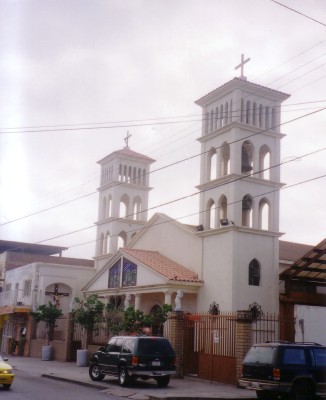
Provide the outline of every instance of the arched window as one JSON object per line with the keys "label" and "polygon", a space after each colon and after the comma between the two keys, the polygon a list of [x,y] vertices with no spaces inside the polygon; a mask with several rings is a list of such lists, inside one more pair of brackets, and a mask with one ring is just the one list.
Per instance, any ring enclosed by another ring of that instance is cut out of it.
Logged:
{"label": "arched window", "polygon": [[125,231],[121,231],[119,234],[118,239],[118,249],[121,248],[125,247],[127,242],[127,235]]}
{"label": "arched window", "polygon": [[242,97],[241,101],[240,116],[240,122],[244,122],[244,100]]}
{"label": "arched window", "polygon": [[208,229],[213,229],[217,226],[215,225],[216,217],[216,208],[214,200],[210,199],[207,204],[206,214],[207,218],[207,223],[206,225]]}
{"label": "arched window", "polygon": [[137,168],[135,167],[134,166],[133,171],[132,183],[136,184],[137,182]]}
{"label": "arched window", "polygon": [[221,174],[219,175],[223,176],[228,175],[230,172],[230,146],[228,143],[224,142],[222,146],[220,151],[221,169]]}
{"label": "arched window", "polygon": [[260,284],[261,268],[260,264],[256,258],[255,258],[249,263],[248,284],[254,286],[259,286]]}
{"label": "arched window", "polygon": [[263,126],[263,107],[260,103],[259,110],[259,127],[262,128]]}
{"label": "arched window", "polygon": [[107,201],[105,195],[102,200],[102,219],[105,219],[107,216]]}
{"label": "arched window", "polygon": [[209,112],[205,113],[204,120],[204,131],[206,135],[208,133],[209,125],[209,113],[207,113]]}
{"label": "arched window", "polygon": [[103,250],[103,254],[108,254],[110,249],[110,233],[108,232],[107,231],[105,237],[104,241]]}
{"label": "arched window", "polygon": [[129,166],[128,171],[128,176],[127,180],[129,184],[132,180],[132,168],[133,167]]}
{"label": "arched window", "polygon": [[272,120],[271,122],[271,126],[272,130],[275,130],[276,128],[276,112],[274,107],[273,106],[271,113]]}
{"label": "arched window", "polygon": [[215,129],[219,128],[218,127],[218,113],[219,115],[218,111],[218,107],[216,107],[215,112]]}
{"label": "arched window", "polygon": [[138,168],[138,172],[137,181],[138,184],[141,184],[141,174],[142,176],[141,168]]}
{"label": "arched window", "polygon": [[225,119],[224,117],[225,121],[225,125],[229,123],[229,109],[228,102],[226,102],[225,105]]}
{"label": "arched window", "polygon": [[226,219],[227,217],[227,199],[225,195],[222,195],[219,200],[218,204],[219,210],[219,222],[222,219]]}
{"label": "arched window", "polygon": [[210,131],[211,133],[214,129],[214,112],[215,111],[211,110],[210,115]]}
{"label": "arched window", "polygon": [[123,172],[123,181],[126,182],[127,180],[127,165],[124,165]]}
{"label": "arched window", "polygon": [[252,144],[248,141],[246,141],[242,144],[241,159],[241,173],[247,174],[248,173],[253,170],[253,148]]}
{"label": "arched window", "polygon": [[107,210],[107,217],[110,217],[108,218],[112,217],[112,196],[110,195],[108,199]]}
{"label": "arched window", "polygon": [[129,198],[128,195],[125,194],[121,197],[120,202],[120,207],[119,214],[119,218],[126,218],[128,213],[129,202]]}
{"label": "arched window", "polygon": [[120,163],[119,168],[119,181],[122,182],[123,181],[122,166]]}
{"label": "arched window", "polygon": [[141,220],[141,214],[142,208],[141,199],[138,195],[134,200],[133,207],[133,219],[139,221]]}
{"label": "arched window", "polygon": [[251,196],[249,195],[245,195],[242,200],[242,225],[248,227],[252,227],[252,213],[253,201]]}
{"label": "arched window", "polygon": [[270,110],[268,106],[266,106],[265,111],[265,128],[268,129],[270,128],[270,115],[269,117]]}
{"label": "arched window", "polygon": [[271,153],[269,147],[266,145],[264,145],[260,148],[259,153],[259,177],[262,179],[268,179],[269,181],[271,174]]}
{"label": "arched window", "polygon": [[251,109],[250,111],[251,106],[250,102],[248,99],[246,106],[246,124],[250,124],[250,113]]}
{"label": "arched window", "polygon": [[252,123],[255,127],[257,124],[257,108],[256,103],[253,103],[253,119]]}
{"label": "arched window", "polygon": [[271,222],[270,213],[270,204],[268,200],[264,198],[265,199],[261,199],[259,203],[259,228],[265,230],[269,230],[270,228],[270,220]]}
{"label": "arched window", "polygon": [[104,233],[101,233],[100,237],[99,250],[99,255],[102,255],[103,254],[104,240]]}
{"label": "arched window", "polygon": [[233,120],[233,103],[231,98],[230,102],[229,115],[229,122],[231,123]]}
{"label": "arched window", "polygon": [[220,107],[220,125],[221,127],[224,126],[224,118],[223,103]]}
{"label": "arched window", "polygon": [[146,169],[143,169],[142,180],[142,185],[145,186],[146,186],[146,179],[147,175],[146,173]]}
{"label": "arched window", "polygon": [[208,181],[215,179],[216,179],[217,165],[217,159],[216,150],[215,148],[211,148],[207,155],[207,173]]}

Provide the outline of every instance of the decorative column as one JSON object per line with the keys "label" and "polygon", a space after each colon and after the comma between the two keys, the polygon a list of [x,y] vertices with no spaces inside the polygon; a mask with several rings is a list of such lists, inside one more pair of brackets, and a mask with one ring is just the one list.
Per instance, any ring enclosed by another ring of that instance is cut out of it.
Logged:
{"label": "decorative column", "polygon": [[172,292],[168,291],[165,291],[164,294],[165,296],[164,303],[170,305],[172,304]]}
{"label": "decorative column", "polygon": [[137,293],[133,296],[135,296],[135,310],[139,310],[140,309],[141,295],[140,293]]}

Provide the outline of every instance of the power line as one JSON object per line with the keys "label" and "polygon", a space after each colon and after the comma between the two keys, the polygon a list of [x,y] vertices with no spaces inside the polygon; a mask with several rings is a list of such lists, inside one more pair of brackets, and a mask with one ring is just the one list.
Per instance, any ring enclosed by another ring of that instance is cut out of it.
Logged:
{"label": "power line", "polygon": [[[146,212],[168,205],[193,197],[216,188],[217,187],[221,187],[244,179],[248,178],[248,175],[244,175],[233,179],[228,182],[224,182],[211,187],[180,197],[152,207],[150,207],[137,213],[136,214],[140,214]],[[280,167],[282,165],[287,164],[296,160],[304,158],[309,156],[326,150],[326,146],[325,148],[319,149],[309,153],[302,155],[290,160],[284,161],[280,163],[265,169],[256,172],[249,176],[249,177],[253,175],[258,175],[263,172],[267,170]],[[92,225],[83,228],[53,237],[36,242],[35,244],[39,244],[45,242],[56,239],[66,236],[84,231],[96,227]],[[122,217],[115,218],[111,221],[118,221],[135,215],[135,214],[132,214]],[[311,180],[318,179],[316,178],[312,178]],[[272,191],[279,190],[280,189],[276,189]]]}
{"label": "power line", "polygon": [[279,2],[275,0],[270,0],[273,2],[279,5],[303,16],[313,21],[326,27],[326,24],[311,17],[294,9]]}
{"label": "power line", "polygon": [[[43,209],[25,216],[19,217],[13,220],[0,224],[0,227],[32,216],[48,211],[84,198],[93,195],[97,193],[96,191],[83,195],[73,199],[68,200],[59,204]],[[317,113],[322,111],[326,109],[326,107],[323,108],[298,117],[291,120],[270,128],[249,135],[245,137],[240,138],[228,143],[230,145],[234,144],[240,141],[244,141],[254,136],[256,136],[265,132],[271,131],[277,127],[291,123],[306,117]],[[207,151],[196,154],[174,162],[151,171],[145,175],[151,174],[179,164],[186,161],[190,160],[208,153],[211,150],[207,150]],[[125,182],[117,182],[113,187],[122,185]],[[221,149],[224,145],[217,147],[216,146],[215,150]]]}

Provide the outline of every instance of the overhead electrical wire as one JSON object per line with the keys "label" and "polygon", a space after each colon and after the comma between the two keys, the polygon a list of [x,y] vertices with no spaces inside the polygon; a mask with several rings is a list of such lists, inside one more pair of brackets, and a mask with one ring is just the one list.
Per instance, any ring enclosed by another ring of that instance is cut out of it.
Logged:
{"label": "overhead electrical wire", "polygon": [[[21,220],[50,210],[70,203],[95,194],[98,192],[96,191],[83,195],[73,199],[71,199],[56,205],[38,211],[0,224],[0,227],[11,223],[16,222]],[[320,112],[325,110],[326,107],[323,108],[298,117],[267,129],[248,135],[245,137],[240,138],[228,143],[230,145],[231,145],[240,141],[244,141],[252,137],[274,129],[277,127],[288,124]],[[169,164],[150,171],[147,175],[154,173],[190,160],[203,155],[209,152],[211,150],[206,150],[208,151],[198,153],[194,155],[185,158],[174,162]],[[125,182],[117,182],[113,187],[122,185]],[[215,151],[223,147],[221,146],[215,148]]]}

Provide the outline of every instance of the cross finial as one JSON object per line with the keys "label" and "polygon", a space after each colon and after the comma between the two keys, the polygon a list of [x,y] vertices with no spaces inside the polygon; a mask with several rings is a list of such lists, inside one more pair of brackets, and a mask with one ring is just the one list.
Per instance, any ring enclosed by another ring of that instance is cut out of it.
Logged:
{"label": "cross finial", "polygon": [[240,79],[244,80],[248,80],[247,79],[243,74],[244,66],[244,64],[250,61],[250,58],[246,58],[248,59],[244,60],[244,54],[242,54],[241,57],[241,62],[237,67],[236,65],[235,69],[241,68],[241,74]]}
{"label": "cross finial", "polygon": [[129,134],[129,131],[127,131],[127,135],[124,139],[124,140],[126,144],[126,148],[129,148],[128,142],[129,144],[129,138],[133,135]]}

